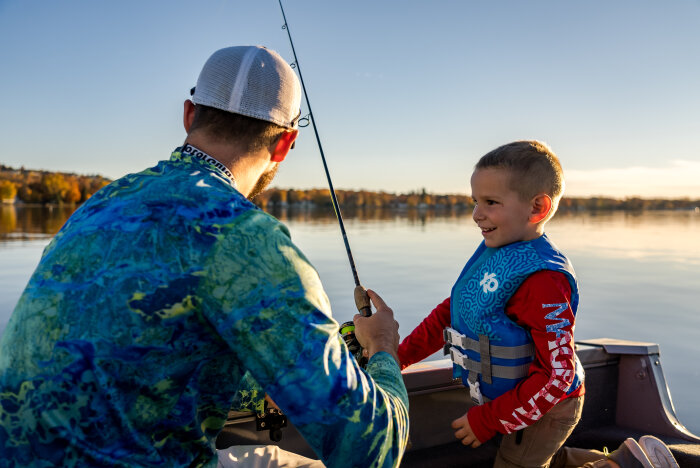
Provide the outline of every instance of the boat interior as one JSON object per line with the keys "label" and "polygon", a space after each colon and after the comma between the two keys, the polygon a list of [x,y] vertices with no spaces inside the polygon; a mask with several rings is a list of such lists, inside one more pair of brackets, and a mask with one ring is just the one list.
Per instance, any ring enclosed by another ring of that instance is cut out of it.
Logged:
{"label": "boat interior", "polygon": [[[654,435],[664,441],[670,448],[681,467],[700,467],[700,436],[691,433],[678,419],[663,372],[658,344],[635,342],[607,338],[579,341],[575,349],[586,371],[586,394],[582,418],[565,446],[602,450],[606,446],[611,452],[629,437],[636,439],[646,434]],[[409,394],[410,438],[409,445],[401,463],[401,467],[448,467],[455,466],[492,467],[499,441],[497,437],[475,449],[464,446],[454,438],[450,422],[463,413],[472,405],[468,391],[460,382],[452,378],[452,367],[449,358],[418,363],[406,368],[402,373]],[[217,448],[251,444],[277,444],[280,448],[313,458],[317,457],[293,425],[283,417],[267,417],[253,413],[232,411],[217,440]]]}

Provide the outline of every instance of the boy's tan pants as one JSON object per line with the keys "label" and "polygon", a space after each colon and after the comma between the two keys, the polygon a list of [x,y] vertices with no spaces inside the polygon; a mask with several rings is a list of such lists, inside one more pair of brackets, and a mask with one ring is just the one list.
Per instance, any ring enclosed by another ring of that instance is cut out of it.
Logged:
{"label": "boy's tan pants", "polygon": [[517,440],[517,433],[504,435],[493,468],[544,468],[549,467],[552,458],[569,436],[580,419],[584,401],[584,396],[573,398],[568,398],[558,403],[538,421],[532,425],[522,430],[521,441]]}

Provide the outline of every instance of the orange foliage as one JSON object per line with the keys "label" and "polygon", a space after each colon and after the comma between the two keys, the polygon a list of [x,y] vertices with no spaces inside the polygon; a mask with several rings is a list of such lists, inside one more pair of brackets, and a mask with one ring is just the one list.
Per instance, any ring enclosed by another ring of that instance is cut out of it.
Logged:
{"label": "orange foliage", "polygon": [[[111,181],[100,176],[78,176],[74,174],[68,174],[53,172],[25,170],[17,170],[3,166],[0,170],[0,198],[14,198],[9,189],[10,183],[15,189],[15,193],[22,202],[29,203],[53,203],[60,204],[64,203],[73,204],[82,202]],[[3,197],[2,194],[8,194],[12,197]]]}

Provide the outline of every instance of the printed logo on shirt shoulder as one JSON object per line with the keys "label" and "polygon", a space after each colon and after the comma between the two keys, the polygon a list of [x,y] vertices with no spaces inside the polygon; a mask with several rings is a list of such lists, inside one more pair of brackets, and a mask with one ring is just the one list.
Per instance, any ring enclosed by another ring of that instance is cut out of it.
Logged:
{"label": "printed logo on shirt shoulder", "polygon": [[485,272],[483,279],[480,281],[480,285],[482,286],[484,294],[485,293],[493,292],[497,290],[499,286],[499,282],[496,278],[496,273],[491,273]]}

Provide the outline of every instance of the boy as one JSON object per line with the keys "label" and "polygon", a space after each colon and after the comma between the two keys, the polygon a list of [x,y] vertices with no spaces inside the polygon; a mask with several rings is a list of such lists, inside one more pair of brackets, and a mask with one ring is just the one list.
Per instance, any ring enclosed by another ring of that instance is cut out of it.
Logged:
{"label": "boy", "polygon": [[545,144],[535,141],[518,141],[497,148],[479,159],[471,179],[472,196],[475,203],[473,219],[480,228],[484,239],[463,270],[452,289],[451,296],[438,306],[399,346],[399,357],[403,368],[428,356],[444,346],[454,362],[454,374],[468,386],[475,405],[452,423],[456,436],[463,444],[477,447],[499,433],[504,434],[494,466],[546,466],[578,422],[583,404],[583,370],[574,352],[573,334],[578,298],[578,288],[572,265],[544,234],[545,223],[554,215],[563,191],[562,169],[556,156]]}

